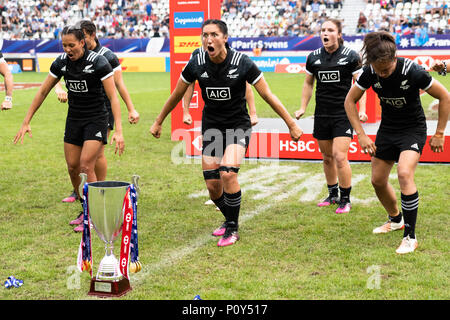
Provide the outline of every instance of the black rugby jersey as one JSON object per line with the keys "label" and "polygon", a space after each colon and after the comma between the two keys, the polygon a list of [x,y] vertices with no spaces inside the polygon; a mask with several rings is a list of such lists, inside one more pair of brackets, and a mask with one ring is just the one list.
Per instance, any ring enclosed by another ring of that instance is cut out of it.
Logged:
{"label": "black rugby jersey", "polygon": [[396,131],[405,129],[414,128],[421,130],[426,130],[426,118],[421,104],[420,95],[420,89],[427,90],[432,86],[433,79],[425,69],[409,59],[399,57],[394,72],[387,78],[382,78],[378,76],[370,65],[363,68],[363,72],[359,77],[356,84],[360,89],[365,90],[372,87],[379,97],[382,110],[380,129],[391,131]]}
{"label": "black rugby jersey", "polygon": [[200,48],[196,48],[191,54],[190,59],[193,59],[191,58],[199,54],[200,53],[202,53],[206,51],[202,48],[204,47],[198,47]]}
{"label": "black rugby jersey", "polygon": [[[91,51],[93,51],[105,57],[108,61],[112,68],[114,72],[117,70],[121,70],[121,66],[118,57],[108,48],[104,47],[99,44],[97,44],[97,46]],[[105,91],[103,90],[105,100],[105,104],[106,104],[109,109],[110,107],[110,102],[107,96]]]}
{"label": "black rugby jersey", "polygon": [[0,63],[6,63],[6,60],[5,60],[3,55],[1,51],[0,52]]}
{"label": "black rugby jersey", "polygon": [[192,55],[192,57],[181,73],[181,79],[188,84],[198,80],[202,93],[202,97],[205,104],[202,116],[202,121],[213,125],[220,129],[232,128],[238,126],[243,125],[247,127],[251,127],[245,99],[246,89],[246,81],[253,85],[264,75],[251,59],[246,55],[231,49],[227,47],[227,54],[226,58],[222,63],[218,64],[211,62],[208,53],[202,50],[196,55]]}
{"label": "black rugby jersey", "polygon": [[113,71],[111,66],[108,62],[106,58],[92,51],[86,50],[83,57],[75,61],[71,61],[68,57],[66,53],[64,53],[55,59],[50,68],[49,74],[54,77],[59,79],[64,76],[65,83],[68,90],[68,103],[69,107],[68,114],[68,118],[73,119],[89,119],[106,115],[105,101],[105,97],[103,93],[103,86],[102,81],[107,78],[113,75]]}
{"label": "black rugby jersey", "polygon": [[358,53],[353,50],[342,45],[340,45],[338,49],[330,54],[322,47],[310,53],[307,58],[306,67],[306,71],[309,75],[313,75],[317,81],[315,95],[316,106],[315,107],[315,117],[346,117],[344,105],[345,98],[352,85],[353,75],[361,70],[361,59]]}

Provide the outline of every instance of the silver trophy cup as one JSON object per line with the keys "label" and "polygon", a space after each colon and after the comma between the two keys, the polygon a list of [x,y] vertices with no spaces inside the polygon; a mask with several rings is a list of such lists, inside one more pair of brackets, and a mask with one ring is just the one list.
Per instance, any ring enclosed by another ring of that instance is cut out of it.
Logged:
{"label": "silver trophy cup", "polygon": [[123,215],[122,211],[124,198],[130,183],[117,181],[103,181],[88,183],[88,208],[91,221],[100,239],[105,242],[105,255],[101,261],[97,274],[96,279],[103,280],[119,281],[123,277],[120,271],[118,259],[114,256],[113,249],[113,242],[120,233],[123,222]]}
{"label": "silver trophy cup", "polygon": [[[88,294],[103,297],[119,297],[131,290],[129,280],[125,277],[121,273],[118,259],[114,256],[113,249],[114,240],[119,236],[122,230],[123,222],[123,205],[125,196],[130,183],[118,181],[102,181],[98,182],[87,183],[88,193],[87,198],[89,214],[91,222],[99,237],[105,244],[105,255],[101,261],[96,276],[91,281],[91,287]],[[132,182],[135,187],[137,195],[141,192],[138,185],[139,175],[133,175]],[[81,172],[80,194],[83,194],[83,188],[87,179],[87,175]]]}
{"label": "silver trophy cup", "polygon": [[[114,256],[113,249],[113,245],[114,241],[121,232],[123,223],[123,204],[126,192],[131,183],[118,181],[103,181],[88,183],[88,208],[90,217],[92,224],[101,240],[105,243],[105,255],[101,261],[97,274],[96,280],[114,281],[119,281],[124,278],[120,271],[118,259]],[[82,194],[82,189],[87,179],[87,175],[82,173],[80,176],[82,180],[80,186],[80,194]],[[133,175],[132,180],[139,194],[139,189],[138,184],[139,176]]]}

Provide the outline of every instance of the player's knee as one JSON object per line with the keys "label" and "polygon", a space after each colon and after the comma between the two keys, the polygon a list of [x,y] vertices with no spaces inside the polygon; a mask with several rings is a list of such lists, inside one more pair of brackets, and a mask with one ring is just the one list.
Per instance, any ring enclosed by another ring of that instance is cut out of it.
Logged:
{"label": "player's knee", "polygon": [[344,167],[349,164],[348,163],[347,153],[337,152],[334,155],[334,159],[338,168],[340,168]]}
{"label": "player's knee", "polygon": [[67,163],[67,168],[70,176],[71,175],[78,175],[80,170],[79,163]]}
{"label": "player's knee", "polygon": [[400,168],[399,166],[398,171],[398,176],[399,184],[402,185],[406,185],[414,182],[414,177],[413,173],[409,170],[404,168]]}
{"label": "player's knee", "polygon": [[219,169],[221,177],[222,182],[223,180],[224,185],[230,185],[236,182],[237,180],[237,176],[239,169],[239,167],[225,166],[221,166]]}
{"label": "player's knee", "polygon": [[383,188],[387,186],[389,180],[384,177],[382,177],[372,176],[371,181],[372,185],[375,189],[379,188]]}
{"label": "player's knee", "polygon": [[90,174],[94,172],[95,167],[95,163],[93,163],[86,161],[81,161],[80,164],[80,171],[81,173],[85,173],[89,175]]}
{"label": "player's knee", "polygon": [[327,155],[323,154],[322,157],[323,155],[323,163],[326,167],[327,166],[333,165],[334,161],[333,156],[331,155]]}

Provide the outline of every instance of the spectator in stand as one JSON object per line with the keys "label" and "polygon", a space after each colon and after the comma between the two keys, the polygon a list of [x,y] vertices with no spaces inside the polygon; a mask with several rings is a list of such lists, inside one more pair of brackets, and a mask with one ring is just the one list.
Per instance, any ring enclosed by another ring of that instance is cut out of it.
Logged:
{"label": "spectator in stand", "polygon": [[359,18],[357,24],[357,32],[360,33],[365,33],[367,32],[368,22],[366,17],[362,11],[361,11],[359,15]]}
{"label": "spectator in stand", "polygon": [[313,19],[316,19],[317,18],[319,14],[320,4],[318,1],[319,0],[313,0],[313,3],[311,5],[311,9],[313,13]]}

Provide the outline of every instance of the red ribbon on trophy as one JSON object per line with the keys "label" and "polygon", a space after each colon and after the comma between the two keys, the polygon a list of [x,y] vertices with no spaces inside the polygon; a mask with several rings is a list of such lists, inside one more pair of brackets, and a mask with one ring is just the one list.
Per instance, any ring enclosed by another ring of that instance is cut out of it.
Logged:
{"label": "red ribbon on trophy", "polygon": [[120,258],[119,262],[121,274],[128,279],[129,279],[128,267],[129,263],[131,238],[133,218],[134,216],[134,212],[132,204],[130,197],[130,188],[128,188],[124,199],[122,213],[123,211],[123,217],[122,236]]}

